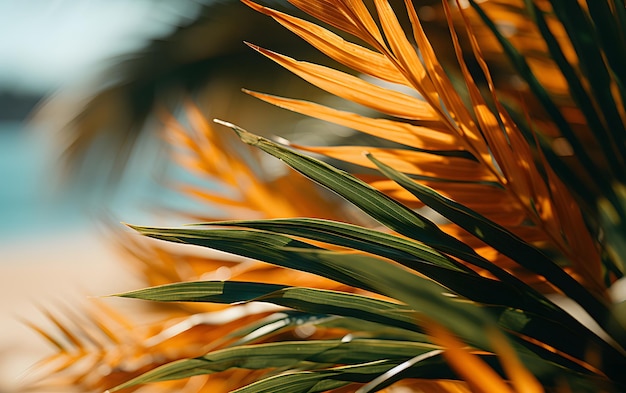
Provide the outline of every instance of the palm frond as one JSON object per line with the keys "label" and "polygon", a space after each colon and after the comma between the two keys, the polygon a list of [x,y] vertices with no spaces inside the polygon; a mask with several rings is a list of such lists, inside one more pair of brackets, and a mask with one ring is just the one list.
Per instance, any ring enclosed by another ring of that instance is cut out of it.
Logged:
{"label": "palm frond", "polygon": [[[465,190],[475,189],[474,194],[485,188],[485,183],[493,184],[494,192],[504,189],[502,202],[481,207],[479,212],[489,218],[498,219],[502,209],[519,211],[519,214],[506,214],[506,218],[520,217],[507,228],[513,231],[521,226],[527,227],[529,222],[543,235],[542,241],[563,253],[573,264],[574,274],[601,297],[604,288],[601,278],[600,257],[594,250],[593,241],[586,231],[575,233],[575,228],[586,227],[576,208],[563,212],[563,205],[558,209],[542,174],[543,169],[533,157],[532,149],[504,108],[498,104],[493,113],[473,83],[473,78],[462,59],[461,48],[456,44],[457,53],[474,108],[481,109],[472,114],[466,109],[440,65],[414,14],[412,19],[417,42],[424,60],[424,68],[415,69],[418,55],[408,41],[400,27],[389,14],[388,8],[379,4],[379,11],[386,11],[387,35],[392,35],[396,48],[382,48],[399,73],[405,76],[409,87],[426,99],[441,116],[439,124],[445,124],[451,141],[446,147],[442,143],[429,146],[424,143],[410,144],[400,150],[376,149],[376,155],[400,171],[437,180],[429,185],[457,200],[467,201]],[[372,148],[364,147],[307,148],[307,150],[371,167],[361,153]],[[489,73],[483,60],[473,32],[469,30],[468,35],[472,41],[474,53],[483,66],[484,76],[490,81]],[[318,114],[317,107],[309,106],[305,114],[334,121],[340,116],[328,117],[324,108]],[[413,135],[436,135],[442,129],[436,126],[431,132],[425,127],[411,129]],[[566,227],[558,225],[566,217],[575,217],[579,224]],[[462,182],[465,188],[452,193],[446,186],[452,182]],[[381,102],[387,94],[396,95],[395,91],[386,89],[386,93],[378,93],[376,102]],[[292,101],[281,100],[278,104],[289,109]],[[421,104],[413,107],[413,113],[423,113]],[[428,160],[441,163],[441,167],[429,167]],[[498,100],[493,85],[489,82],[495,104]],[[426,69],[435,80],[422,77]],[[467,157],[451,155],[462,150]],[[260,8],[273,16],[278,13]],[[568,199],[567,192],[558,198]],[[376,134],[383,136],[385,128]],[[278,61],[276,55],[272,54],[272,59]],[[574,242],[575,238],[583,241]]]}
{"label": "palm frond", "polygon": [[[397,386],[438,391],[621,391],[625,388],[626,342],[622,321],[608,295],[608,287],[624,273],[623,153],[624,125],[622,58],[624,12],[619,5],[530,0],[442,3],[441,15],[449,30],[449,43],[456,65],[438,54],[411,1],[404,1],[405,24],[388,1],[292,0],[292,4],[330,28],[244,0],[245,5],[269,16],[340,64],[336,67],[298,60],[249,43],[252,49],[328,93],[368,108],[370,112],[334,109],[320,103],[247,91],[250,95],[277,106],[368,134],[370,143],[360,145],[308,146],[294,142],[276,142],[219,119],[235,135],[216,132],[194,104],[185,103],[186,121],[164,114],[178,162],[188,171],[222,186],[223,194],[188,185],[182,190],[207,204],[222,206],[221,214],[191,214],[203,224],[181,228],[129,226],[146,237],[196,247],[167,251],[164,243],[132,243],[128,248],[140,261],[150,287],[119,296],[168,303],[185,324],[190,314],[201,312],[209,318],[180,329],[154,324],[142,352],[158,355],[159,362],[134,368],[114,390],[135,389],[142,383],[179,383],[190,376],[204,378],[190,389],[202,391],[272,392],[377,391]],[[69,347],[101,346],[101,335],[79,333],[50,316]],[[555,292],[573,299],[601,328],[595,331],[555,303],[549,295]],[[520,91],[503,84],[490,60],[496,55],[510,62],[508,70],[527,84]],[[269,173],[259,150],[279,159],[294,171]],[[67,365],[68,346],[41,329],[59,349]],[[237,255],[243,259],[199,252],[197,246]],[[445,221],[426,218],[424,205],[438,212]],[[220,324],[217,313],[233,311],[234,317]],[[305,177],[344,199],[334,200]],[[521,35],[503,31],[502,26],[513,26]],[[351,36],[350,41],[334,32],[333,28]],[[597,27],[599,18],[607,19],[607,26]],[[607,37],[622,33],[614,43]],[[361,210],[343,212],[347,205]]]}

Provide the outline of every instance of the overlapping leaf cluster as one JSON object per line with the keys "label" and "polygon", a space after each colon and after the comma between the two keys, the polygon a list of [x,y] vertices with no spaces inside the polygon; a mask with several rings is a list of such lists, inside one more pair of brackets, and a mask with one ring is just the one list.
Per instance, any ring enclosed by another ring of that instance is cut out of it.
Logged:
{"label": "overlapping leaf cluster", "polygon": [[[233,262],[230,268],[242,270],[230,280],[197,280],[168,284],[127,293],[121,296],[164,302],[254,305],[264,302],[281,308],[251,313],[226,340],[197,338],[205,352],[161,366],[115,388],[132,390],[140,384],[211,375],[203,387],[210,386],[212,376],[248,370],[247,378],[238,381],[238,392],[278,392],[373,391],[400,385],[443,391],[619,391],[625,387],[626,339],[624,324],[606,290],[623,275],[624,203],[623,191],[625,123],[623,75],[626,17],[623,1],[523,1],[494,1],[484,5],[442,2],[458,64],[451,68],[444,67],[424,31],[412,1],[394,10],[386,0],[375,0],[369,9],[364,2],[343,0],[290,1],[295,6],[324,23],[353,37],[352,43],[328,28],[243,0],[249,6],[269,16],[357,75],[298,60],[250,44],[252,48],[323,90],[377,111],[380,117],[368,117],[310,102],[253,92],[247,93],[278,106],[356,130],[380,139],[377,145],[320,147],[280,144],[225,122],[244,143],[274,156],[301,174],[345,199],[377,224],[367,226],[365,219],[348,224],[351,217],[321,208],[310,214],[299,207],[318,207],[311,185],[295,182],[294,172],[286,175],[276,187],[251,180],[258,177],[241,162],[214,148],[225,144],[211,129],[205,129],[206,144],[198,144],[184,132],[175,133],[195,158],[185,164],[201,173],[219,174],[233,188],[243,185],[240,201],[195,190],[191,193],[229,208],[232,217],[241,217],[241,206],[261,213],[262,220],[215,221],[181,229],[132,226],[140,234],[156,239],[210,248],[277,266],[282,275],[263,277],[260,263]],[[500,89],[485,62],[497,43],[526,87],[520,91]],[[553,293],[572,298],[600,327],[592,329],[554,303]],[[531,35],[517,42],[507,39],[498,27],[511,16]],[[362,167],[348,172],[306,154],[319,154]],[[426,205],[448,220],[438,224],[419,212]],[[281,190],[275,210],[265,205],[271,188]],[[476,29],[486,29],[496,37],[484,45]],[[406,11],[411,29],[404,29],[395,15]],[[547,70],[557,79],[554,87],[545,82]],[[525,53],[538,43],[540,55]],[[440,380],[464,380],[450,385]],[[153,284],[172,282],[171,276]],[[542,113],[528,112],[537,105]],[[454,79],[455,69],[463,84]]]}

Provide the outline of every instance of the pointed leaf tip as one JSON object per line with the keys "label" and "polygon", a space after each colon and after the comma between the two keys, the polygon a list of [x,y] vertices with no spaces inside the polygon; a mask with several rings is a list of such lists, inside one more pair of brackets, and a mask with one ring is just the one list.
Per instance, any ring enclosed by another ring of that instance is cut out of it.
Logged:
{"label": "pointed leaf tip", "polygon": [[141,233],[141,231],[142,227],[140,226],[135,225],[128,223],[122,222],[122,225],[124,225],[129,228],[137,232]]}
{"label": "pointed leaf tip", "polygon": [[238,128],[234,124],[224,121],[220,119],[214,118],[213,121],[214,122],[221,125],[231,128]]}
{"label": "pointed leaf tip", "polygon": [[264,139],[264,138],[258,136],[249,132],[238,126],[232,123],[228,122],[218,119],[213,119],[214,122],[232,129],[243,142],[250,145],[254,146]]}
{"label": "pointed leaf tip", "polygon": [[141,234],[145,234],[149,229],[148,227],[140,226],[127,223],[122,223],[125,225],[129,228]]}

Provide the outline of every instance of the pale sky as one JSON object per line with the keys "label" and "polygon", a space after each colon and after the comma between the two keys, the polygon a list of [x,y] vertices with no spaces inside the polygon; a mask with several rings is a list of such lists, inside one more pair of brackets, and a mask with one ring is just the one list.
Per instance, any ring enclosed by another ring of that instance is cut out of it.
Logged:
{"label": "pale sky", "polygon": [[176,23],[195,14],[198,9],[198,3],[192,0],[0,0],[0,89],[8,87],[38,91],[54,89],[74,78],[79,77],[102,66],[105,59],[140,47],[146,38],[164,35]]}

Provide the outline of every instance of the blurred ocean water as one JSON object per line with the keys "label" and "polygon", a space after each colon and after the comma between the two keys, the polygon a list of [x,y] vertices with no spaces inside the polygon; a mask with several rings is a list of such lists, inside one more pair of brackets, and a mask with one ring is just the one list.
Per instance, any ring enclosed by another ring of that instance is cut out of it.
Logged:
{"label": "blurred ocean water", "polygon": [[43,229],[46,225],[59,224],[65,226],[75,224],[80,220],[80,216],[72,211],[62,198],[55,198],[51,189],[52,185],[49,171],[54,160],[52,153],[46,146],[43,139],[38,138],[31,132],[27,132],[24,125],[19,122],[2,122],[0,128],[0,243],[13,241],[18,237],[24,236],[34,228]]}
{"label": "blurred ocean water", "polygon": [[120,225],[119,221],[149,225],[176,225],[185,222],[171,212],[178,211],[196,212],[206,210],[207,206],[190,199],[165,184],[194,182],[213,189],[216,185],[206,179],[197,179],[174,165],[157,140],[143,140],[124,171],[124,175],[119,183],[107,185],[104,179],[87,182],[63,183],[61,173],[62,167],[59,156],[63,148],[51,142],[51,137],[41,130],[33,131],[23,122],[0,122],[0,265],[4,262],[3,247],[17,242],[22,243],[31,242],[35,247],[38,240],[52,235],[57,236],[63,233],[93,231],[100,229],[104,219],[108,224]]}
{"label": "blurred ocean water", "polygon": [[0,97],[4,97],[3,106],[0,110],[0,263],[4,262],[2,245],[26,239],[30,236],[81,228],[93,222],[98,209],[104,209],[127,221],[136,220],[138,210],[129,206],[148,195],[154,195],[157,187],[145,166],[128,175],[128,179],[114,194],[106,195],[106,205],[100,201],[93,203],[92,198],[106,190],[91,190],[85,185],[69,189],[57,182],[60,169],[57,158],[59,152],[52,149],[48,140],[27,129],[25,123],[18,121],[6,121],[5,117],[21,119],[25,113],[13,114],[5,95],[28,93],[37,96],[45,96],[60,87],[72,85],[91,78],[112,63],[113,57],[137,50],[146,44],[148,40],[169,33],[178,25],[193,19],[200,11],[202,1],[167,2],[150,0],[124,1],[98,1],[79,2],[62,0],[41,3],[22,1],[0,0],[0,25],[4,27],[0,42]]}
{"label": "blurred ocean water", "polygon": [[211,0],[171,2],[167,1],[139,0],[131,2],[98,0],[83,2],[60,0],[42,4],[23,1],[0,0],[0,22],[4,33],[0,41],[0,180],[0,265],[6,261],[6,245],[17,242],[36,241],[34,237],[86,229],[105,215],[115,221],[156,224],[148,211],[162,203],[179,207],[184,201],[175,193],[164,188],[155,177],[155,170],[166,170],[169,164],[167,158],[159,155],[158,146],[142,142],[141,151],[132,167],[125,169],[125,177],[118,187],[113,188],[100,184],[95,187],[87,181],[71,187],[59,182],[60,166],[58,160],[59,150],[55,151],[50,139],[28,129],[26,123],[6,119],[21,119],[28,114],[7,104],[17,104],[11,97],[26,94],[35,97],[44,97],[62,87],[80,86],[94,78],[104,69],[113,63],[116,56],[131,53],[146,45],[148,40],[163,36],[194,19]]}
{"label": "blurred ocean water", "polygon": [[134,221],[138,220],[145,221],[149,215],[144,207],[146,198],[158,204],[158,195],[166,193],[152,175],[155,151],[148,148],[137,161],[144,164],[131,166],[125,179],[116,189],[99,198],[98,193],[106,193],[105,189],[95,190],[84,184],[65,184],[61,182],[59,154],[42,131],[35,132],[20,122],[0,122],[0,263],[3,263],[2,246],[12,243],[33,240],[49,235],[79,230],[91,229],[98,224],[99,215],[105,214],[114,220]]}

